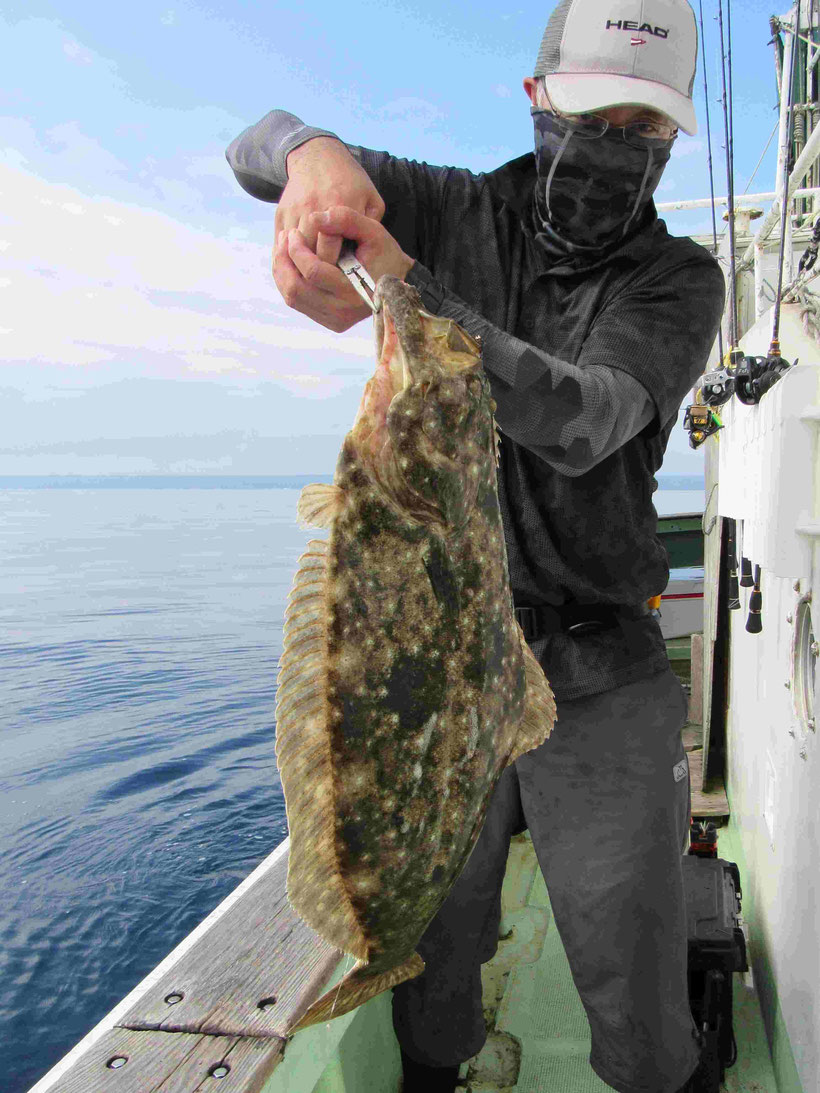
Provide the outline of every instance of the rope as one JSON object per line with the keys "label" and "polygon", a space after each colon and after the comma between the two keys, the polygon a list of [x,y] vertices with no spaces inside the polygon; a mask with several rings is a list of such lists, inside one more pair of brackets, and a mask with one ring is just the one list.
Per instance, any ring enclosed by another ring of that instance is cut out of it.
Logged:
{"label": "rope", "polygon": [[[805,283],[794,282],[784,293],[782,302],[796,304],[801,308],[799,312],[805,335],[820,344],[820,298],[808,289]],[[815,273],[808,279],[812,280],[820,274]]]}
{"label": "rope", "polygon": [[[779,119],[776,120],[765,146],[744,190],[744,194],[748,193],[752,183],[763,160],[774,136],[779,126]],[[708,118],[708,110],[707,115]]]}
{"label": "rope", "polygon": [[718,519],[718,514],[713,515],[707,528],[706,523],[706,518],[713,495],[718,486],[718,482],[715,482],[712,486],[707,500],[704,507],[704,512],[702,518],[702,532],[706,537],[711,533]]}

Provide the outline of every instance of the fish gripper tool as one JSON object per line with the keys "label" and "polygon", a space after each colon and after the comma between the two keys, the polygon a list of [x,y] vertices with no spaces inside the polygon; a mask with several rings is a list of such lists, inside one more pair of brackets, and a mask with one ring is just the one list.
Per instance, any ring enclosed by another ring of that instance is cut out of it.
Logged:
{"label": "fish gripper tool", "polygon": [[356,244],[353,240],[344,239],[336,265],[345,275],[356,291],[368,305],[374,313],[380,311],[380,306],[374,299],[376,285],[372,278],[365,268],[356,257]]}

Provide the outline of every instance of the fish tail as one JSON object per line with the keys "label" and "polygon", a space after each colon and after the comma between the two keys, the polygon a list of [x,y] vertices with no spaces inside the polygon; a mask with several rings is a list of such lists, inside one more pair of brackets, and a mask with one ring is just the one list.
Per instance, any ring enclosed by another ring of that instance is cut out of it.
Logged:
{"label": "fish tail", "polygon": [[425,968],[424,962],[418,953],[413,953],[409,959],[385,972],[379,973],[368,972],[369,965],[359,964],[314,1002],[293,1027],[288,1030],[288,1035],[314,1024],[325,1022],[349,1012],[370,999],[399,984],[420,974]]}

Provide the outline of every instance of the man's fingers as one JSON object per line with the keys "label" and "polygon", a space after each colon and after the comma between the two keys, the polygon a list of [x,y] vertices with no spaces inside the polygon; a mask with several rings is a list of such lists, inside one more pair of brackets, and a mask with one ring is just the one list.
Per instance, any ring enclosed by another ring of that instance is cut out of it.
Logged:
{"label": "man's fingers", "polygon": [[316,255],[321,260],[334,266],[338,260],[342,244],[342,236],[328,235],[318,230],[317,235]]}
{"label": "man's fingers", "polygon": [[360,299],[358,295],[338,268],[322,261],[310,250],[297,228],[289,232],[281,231],[274,246],[274,280],[286,304],[331,330],[341,333],[370,315],[370,310]]}
{"label": "man's fingers", "polygon": [[306,245],[312,252],[316,253],[318,230],[315,214],[310,212],[304,212],[300,218],[296,226]]}
{"label": "man's fingers", "polygon": [[285,302],[289,306],[294,307],[303,288],[303,278],[291,258],[288,251],[288,234],[284,231],[280,231],[274,250],[273,274],[275,282]]}
{"label": "man's fingers", "polygon": [[383,234],[384,230],[377,221],[347,206],[338,205],[332,207],[321,213],[312,214],[316,224],[316,230],[323,233],[352,239],[359,243],[367,242]]}
{"label": "man's fingers", "polygon": [[300,230],[292,230],[288,235],[288,252],[293,263],[303,278],[312,287],[353,303],[357,297],[355,291],[341,272],[335,265],[323,261],[309,248]]}
{"label": "man's fingers", "polygon": [[289,232],[293,228],[298,226],[300,218],[289,208],[283,209],[280,203],[277,207],[277,211],[274,222],[275,234],[277,238],[281,231]]}
{"label": "man's fingers", "polygon": [[368,199],[364,211],[365,215],[380,222],[385,214],[386,206],[380,195],[376,194]]}

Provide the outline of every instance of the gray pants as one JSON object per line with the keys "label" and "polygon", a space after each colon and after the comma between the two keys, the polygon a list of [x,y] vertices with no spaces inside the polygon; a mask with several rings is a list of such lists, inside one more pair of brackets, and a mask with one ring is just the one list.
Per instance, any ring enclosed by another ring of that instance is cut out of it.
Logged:
{"label": "gray pants", "polygon": [[393,1024],[402,1049],[418,1062],[437,1067],[459,1063],[478,1053],[487,1038],[482,1013],[480,964],[492,958],[496,950],[501,911],[500,894],[511,836],[528,828],[548,890],[553,914],[591,1030],[591,1065],[602,1080],[621,1093],[675,1093],[695,1069],[699,1054],[688,1002],[686,924],[681,861],[689,825],[689,777],[680,733],[686,718],[686,694],[670,668],[650,677],[605,693],[558,703],[558,720],[549,740],[504,771],[490,804],[484,828],[465,869],[417,947],[427,965],[424,974],[394,989]]}

